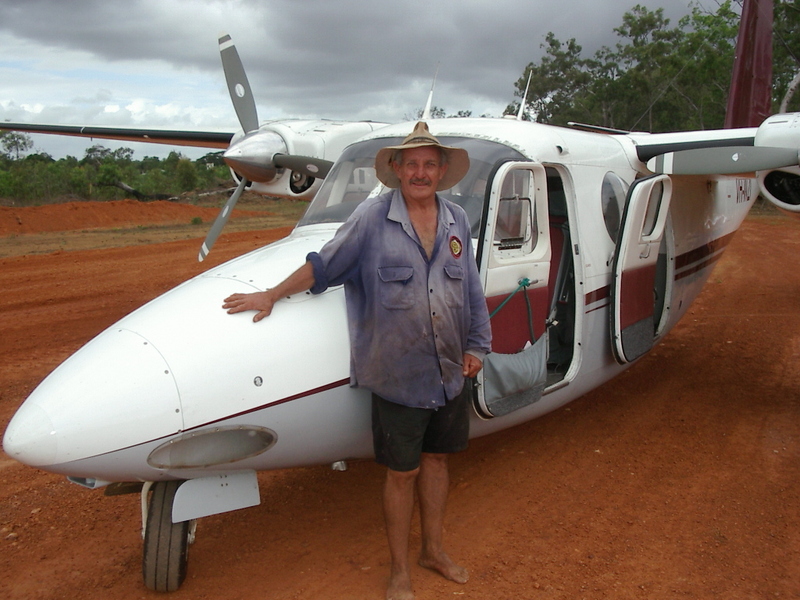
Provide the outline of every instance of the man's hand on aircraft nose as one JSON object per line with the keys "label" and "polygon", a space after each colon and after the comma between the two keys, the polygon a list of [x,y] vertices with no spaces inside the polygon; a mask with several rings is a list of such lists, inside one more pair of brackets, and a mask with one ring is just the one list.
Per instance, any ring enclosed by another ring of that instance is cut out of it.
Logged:
{"label": "man's hand on aircraft nose", "polygon": [[230,314],[234,314],[251,310],[257,310],[257,314],[253,317],[253,322],[257,322],[270,315],[275,302],[272,294],[268,291],[248,294],[235,293],[225,299],[222,307]]}

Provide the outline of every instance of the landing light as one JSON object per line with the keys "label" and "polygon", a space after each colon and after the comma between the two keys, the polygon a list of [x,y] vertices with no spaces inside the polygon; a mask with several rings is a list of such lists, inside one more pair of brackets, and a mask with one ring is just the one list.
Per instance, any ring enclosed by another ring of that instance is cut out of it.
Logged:
{"label": "landing light", "polygon": [[155,449],[146,460],[150,466],[160,469],[179,469],[200,468],[231,463],[261,454],[273,446],[277,440],[277,433],[264,427],[246,426],[228,426],[192,432],[173,439]]}

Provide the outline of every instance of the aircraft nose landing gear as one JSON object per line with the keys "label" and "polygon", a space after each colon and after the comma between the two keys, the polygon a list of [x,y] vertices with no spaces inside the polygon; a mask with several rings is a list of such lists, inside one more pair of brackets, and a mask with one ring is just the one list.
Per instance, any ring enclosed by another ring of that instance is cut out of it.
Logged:
{"label": "aircraft nose landing gear", "polygon": [[257,476],[253,469],[192,479],[151,482],[145,483],[141,491],[143,534],[144,539],[142,564],[144,583],[151,591],[170,592],[178,589],[186,577],[188,557],[188,546],[194,542],[197,519],[207,516],[259,505],[260,501]]}
{"label": "aircraft nose landing gear", "polygon": [[[188,546],[193,541],[196,520],[172,523],[172,510],[175,494],[183,481],[161,481],[152,484],[149,489],[150,493],[144,521],[144,540],[142,565],[144,582],[149,589],[161,592],[175,592],[182,584],[186,576],[188,559]],[[148,494],[148,487],[142,490],[143,510]]]}

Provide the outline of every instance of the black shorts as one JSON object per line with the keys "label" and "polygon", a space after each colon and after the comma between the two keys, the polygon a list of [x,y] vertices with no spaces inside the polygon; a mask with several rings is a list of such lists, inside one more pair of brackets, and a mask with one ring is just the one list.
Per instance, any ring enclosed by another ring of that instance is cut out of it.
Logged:
{"label": "black shorts", "polygon": [[419,467],[421,453],[452,453],[465,450],[468,446],[470,389],[469,381],[465,381],[464,389],[457,397],[447,402],[445,406],[435,409],[409,407],[388,401],[373,393],[372,398],[372,422],[374,450],[377,462],[395,471],[410,471]]}

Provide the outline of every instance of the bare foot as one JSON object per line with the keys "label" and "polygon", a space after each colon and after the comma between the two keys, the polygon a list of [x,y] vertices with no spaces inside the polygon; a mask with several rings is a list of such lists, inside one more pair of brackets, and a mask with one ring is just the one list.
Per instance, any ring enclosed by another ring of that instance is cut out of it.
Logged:
{"label": "bare foot", "polygon": [[438,557],[426,556],[421,556],[418,563],[421,566],[438,572],[447,579],[460,584],[465,584],[469,578],[468,570],[454,563],[447,554],[441,553]]}
{"label": "bare foot", "polygon": [[392,573],[387,589],[386,596],[386,600],[414,600],[414,596],[409,575],[407,573]]}

